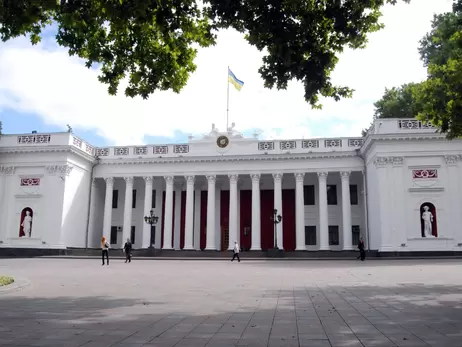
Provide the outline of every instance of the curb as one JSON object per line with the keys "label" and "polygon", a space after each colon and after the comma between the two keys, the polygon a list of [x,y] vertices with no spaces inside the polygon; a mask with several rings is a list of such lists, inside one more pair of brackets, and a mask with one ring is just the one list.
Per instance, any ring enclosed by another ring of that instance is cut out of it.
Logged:
{"label": "curb", "polygon": [[[261,258],[251,257],[247,258],[242,256],[242,260],[249,261],[324,261],[359,261],[355,258],[349,257],[342,258],[344,257],[303,257],[272,258],[262,257]],[[151,261],[164,261],[168,260],[185,261],[230,261],[231,257],[132,257],[132,260]],[[366,261],[400,260],[417,260],[428,259],[439,260],[462,259],[460,256],[435,257],[425,256],[420,257],[374,257],[366,258]],[[49,259],[76,259],[99,260],[102,258],[98,256],[41,256],[36,258]],[[111,260],[125,260],[125,257],[114,256],[109,259]]]}
{"label": "curb", "polygon": [[10,293],[15,291],[19,291],[29,286],[31,283],[29,280],[20,278],[14,278],[15,281],[11,284],[4,286],[0,287],[0,295]]}

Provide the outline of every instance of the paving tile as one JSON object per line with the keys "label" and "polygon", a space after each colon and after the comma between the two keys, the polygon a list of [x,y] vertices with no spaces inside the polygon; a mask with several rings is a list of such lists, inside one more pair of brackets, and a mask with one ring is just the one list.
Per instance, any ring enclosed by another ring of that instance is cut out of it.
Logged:
{"label": "paving tile", "polygon": [[[383,347],[392,346],[415,347],[461,347],[462,325],[462,311],[458,307],[462,301],[462,282],[459,262],[450,260],[382,260],[363,263],[339,261],[247,261],[244,266],[230,267],[229,262],[211,261],[151,261],[135,262],[128,268],[115,260],[111,266],[103,269],[91,260],[38,259],[0,259],[0,268],[7,268],[10,273],[31,280],[32,286],[19,291],[0,296],[0,346],[94,347],[117,346],[209,346],[308,346],[313,347],[342,346]],[[219,281],[224,276],[238,281]]]}

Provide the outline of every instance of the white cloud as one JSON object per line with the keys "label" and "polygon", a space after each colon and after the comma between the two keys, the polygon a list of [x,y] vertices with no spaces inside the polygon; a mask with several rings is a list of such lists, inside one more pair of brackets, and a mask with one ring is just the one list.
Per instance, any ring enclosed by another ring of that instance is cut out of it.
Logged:
{"label": "white cloud", "polygon": [[[411,3],[385,7],[382,21],[387,25],[385,29],[370,36],[370,41],[366,50],[345,50],[333,75],[334,82],[356,89],[353,99],[340,101],[326,100],[322,111],[313,111],[303,98],[303,87],[298,83],[291,83],[286,91],[266,90],[258,73],[261,62],[262,53],[247,44],[240,34],[233,31],[222,32],[215,47],[200,50],[196,61],[198,68],[183,91],[178,95],[171,92],[157,92],[148,100],[126,98],[121,90],[119,97],[108,96],[106,86],[97,82],[97,71],[85,69],[81,60],[69,57],[64,50],[50,46],[49,42],[33,47],[24,38],[2,45],[0,52],[0,108],[11,108],[21,112],[35,113],[47,122],[64,127],[68,123],[76,129],[92,129],[111,142],[118,144],[128,144],[141,143],[144,136],[173,136],[174,131],[193,133],[207,132],[213,122],[221,129],[225,127],[226,113],[227,65],[231,67],[236,76],[246,83],[240,93],[230,88],[230,122],[236,122],[236,129],[241,131],[257,128],[264,130],[263,136],[285,138],[319,136],[357,136],[362,128],[369,124],[373,111],[373,102],[381,97],[385,88],[424,79],[425,73],[417,51],[418,42],[429,29],[433,14],[451,10],[452,0],[418,0]],[[324,126],[311,128],[310,121],[316,121]]]}

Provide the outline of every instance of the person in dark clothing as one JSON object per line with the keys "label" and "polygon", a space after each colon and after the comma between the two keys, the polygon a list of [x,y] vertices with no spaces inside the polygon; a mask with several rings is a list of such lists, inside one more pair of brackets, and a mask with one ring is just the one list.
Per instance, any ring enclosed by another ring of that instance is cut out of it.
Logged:
{"label": "person in dark clothing", "polygon": [[361,238],[358,245],[358,248],[360,252],[360,256],[357,257],[357,259],[361,259],[361,261],[364,261],[365,259],[365,247],[363,239]]}
{"label": "person in dark clothing", "polygon": [[126,257],[125,263],[130,262],[131,262],[131,256],[132,246],[131,242],[129,238],[127,238],[127,240],[124,246],[124,249]]}
{"label": "person in dark clothing", "polygon": [[104,267],[105,263],[105,256],[107,260],[107,265],[109,265],[109,257],[108,252],[109,248],[109,244],[104,236],[103,236],[101,240],[102,256],[102,264]]}

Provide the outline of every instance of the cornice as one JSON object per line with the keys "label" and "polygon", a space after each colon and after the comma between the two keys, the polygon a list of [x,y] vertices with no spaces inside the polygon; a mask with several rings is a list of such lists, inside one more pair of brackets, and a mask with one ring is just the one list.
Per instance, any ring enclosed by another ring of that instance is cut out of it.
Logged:
{"label": "cornice", "polygon": [[365,153],[372,145],[374,142],[383,141],[410,141],[415,140],[413,141],[432,140],[446,140],[445,136],[438,133],[426,133],[412,134],[406,133],[408,134],[371,134],[367,136],[365,142],[359,150],[361,153]]}
{"label": "cornice", "polygon": [[34,147],[30,146],[24,147],[23,146],[7,147],[0,148],[0,153],[11,154],[20,154],[41,153],[72,153],[77,155],[93,163],[96,161],[96,158],[81,150],[73,146],[67,145],[61,145],[59,146]]}
{"label": "cornice", "polygon": [[240,162],[263,161],[277,161],[300,160],[335,159],[333,158],[352,158],[357,157],[357,154],[352,152],[337,152],[335,153],[319,153],[308,155],[272,155],[256,156],[234,157],[228,157],[224,156],[218,157],[214,157],[168,158],[137,158],[120,160],[114,159],[105,159],[100,161],[100,165],[121,165],[144,164],[172,164],[195,163],[205,163],[228,162]]}

